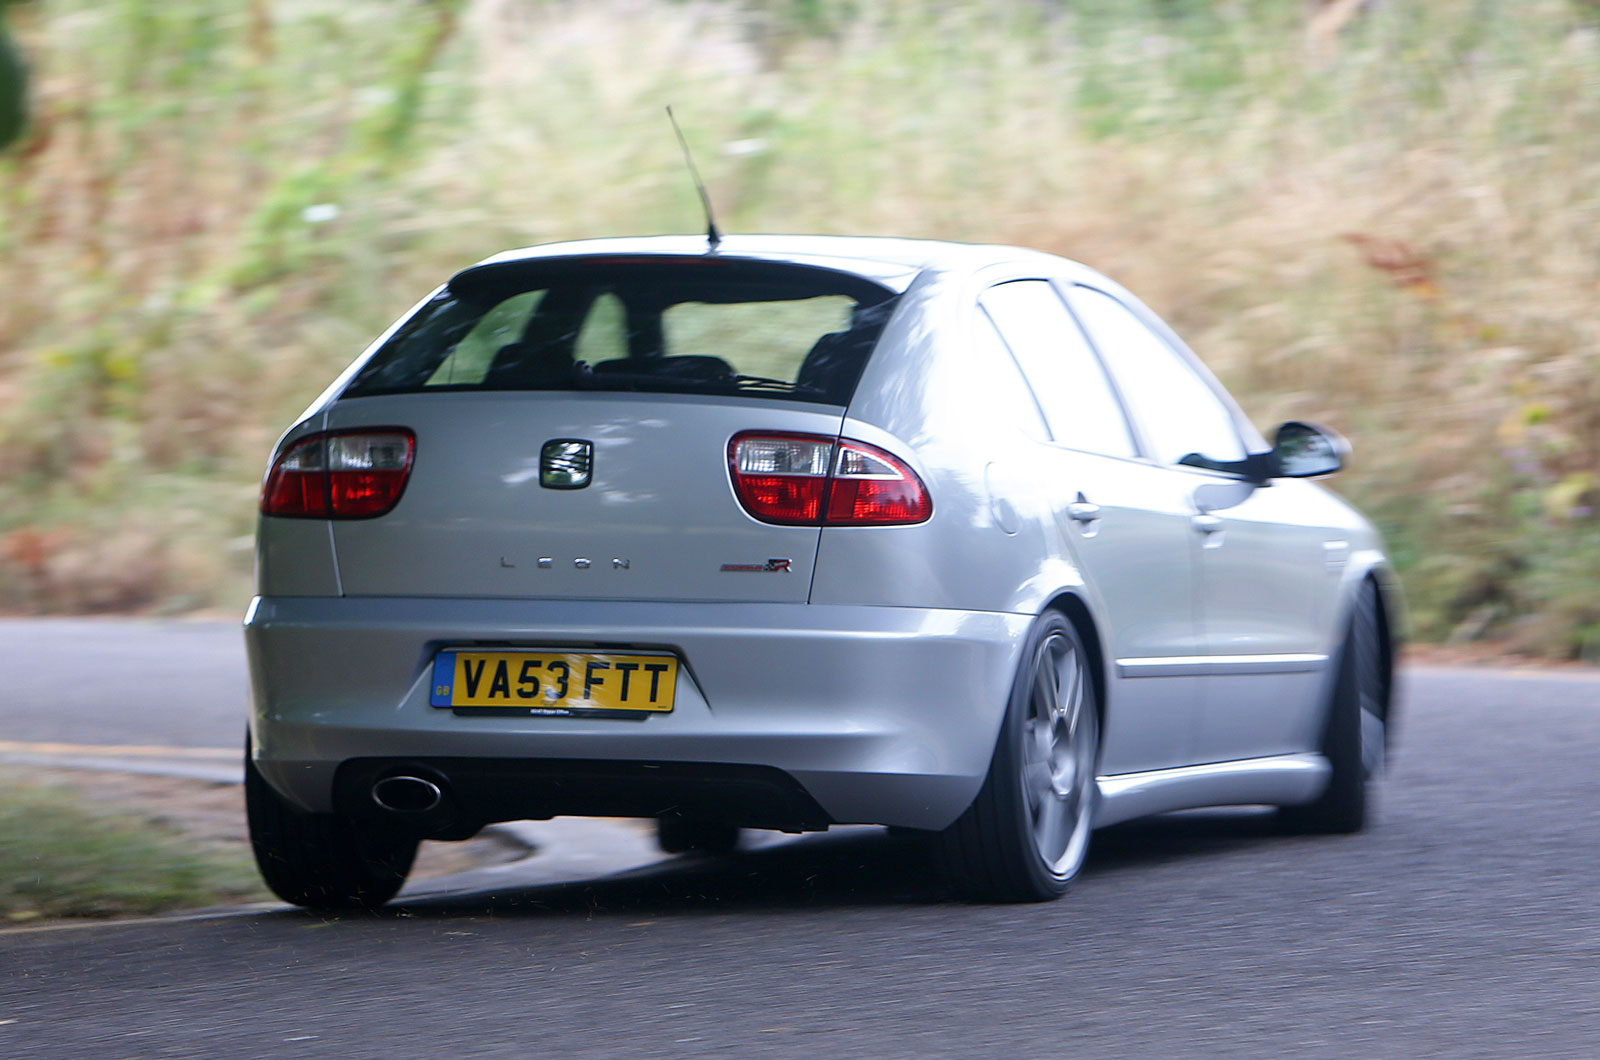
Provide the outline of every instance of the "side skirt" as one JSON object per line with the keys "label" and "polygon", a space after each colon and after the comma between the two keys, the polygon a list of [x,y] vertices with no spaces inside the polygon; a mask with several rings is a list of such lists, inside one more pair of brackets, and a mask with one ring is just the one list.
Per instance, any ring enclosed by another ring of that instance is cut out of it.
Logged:
{"label": "side skirt", "polygon": [[1307,753],[1207,764],[1096,778],[1099,786],[1099,803],[1095,816],[1096,827],[1114,824],[1155,813],[1222,805],[1297,805],[1312,801],[1324,791],[1331,775],[1330,765],[1322,755]]}

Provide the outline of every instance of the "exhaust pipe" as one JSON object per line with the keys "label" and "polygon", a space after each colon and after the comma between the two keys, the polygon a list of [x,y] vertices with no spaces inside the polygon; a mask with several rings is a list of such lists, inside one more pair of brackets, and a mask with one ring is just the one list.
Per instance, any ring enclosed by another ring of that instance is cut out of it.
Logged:
{"label": "exhaust pipe", "polygon": [[371,790],[371,798],[380,808],[394,813],[411,814],[425,813],[439,807],[443,798],[443,793],[439,785],[427,779],[412,775],[397,775],[383,778],[374,783]]}

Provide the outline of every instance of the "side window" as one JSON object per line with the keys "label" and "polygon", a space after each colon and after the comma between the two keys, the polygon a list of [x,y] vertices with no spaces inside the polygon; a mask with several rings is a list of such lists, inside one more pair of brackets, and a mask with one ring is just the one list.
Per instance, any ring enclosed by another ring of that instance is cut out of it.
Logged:
{"label": "side window", "polygon": [[1037,441],[1048,441],[1050,436],[1035,399],[1021,375],[1015,361],[986,312],[977,312],[975,322],[976,360],[983,393],[974,396],[1000,419],[1017,427],[1023,434]]}
{"label": "side window", "polygon": [[1055,442],[1073,449],[1119,457],[1136,457],[1137,450],[1123,412],[1095,354],[1053,287],[1043,279],[1008,282],[989,288],[979,299],[1027,378]]}
{"label": "side window", "polygon": [[1185,456],[1197,453],[1216,460],[1240,460],[1247,454],[1229,410],[1205,379],[1172,347],[1115,298],[1090,288],[1074,287],[1071,296],[1071,305],[1109,366],[1134,415],[1143,428],[1155,460],[1164,464],[1178,464]]}

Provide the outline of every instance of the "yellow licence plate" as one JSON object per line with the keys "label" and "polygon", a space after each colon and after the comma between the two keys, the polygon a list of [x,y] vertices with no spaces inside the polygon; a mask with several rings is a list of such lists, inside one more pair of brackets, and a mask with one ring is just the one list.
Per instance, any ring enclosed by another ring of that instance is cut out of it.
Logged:
{"label": "yellow licence plate", "polygon": [[435,657],[430,703],[434,706],[458,711],[570,716],[672,711],[678,659],[670,654],[621,654],[529,649],[494,651],[446,649]]}

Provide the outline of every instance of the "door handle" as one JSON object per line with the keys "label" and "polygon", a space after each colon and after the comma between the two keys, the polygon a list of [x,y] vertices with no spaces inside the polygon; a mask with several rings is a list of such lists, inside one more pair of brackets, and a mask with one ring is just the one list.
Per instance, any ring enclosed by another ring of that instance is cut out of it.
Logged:
{"label": "door handle", "polygon": [[1099,519],[1101,510],[1099,506],[1088,501],[1081,491],[1077,493],[1075,501],[1067,505],[1067,514],[1069,518],[1086,527]]}

